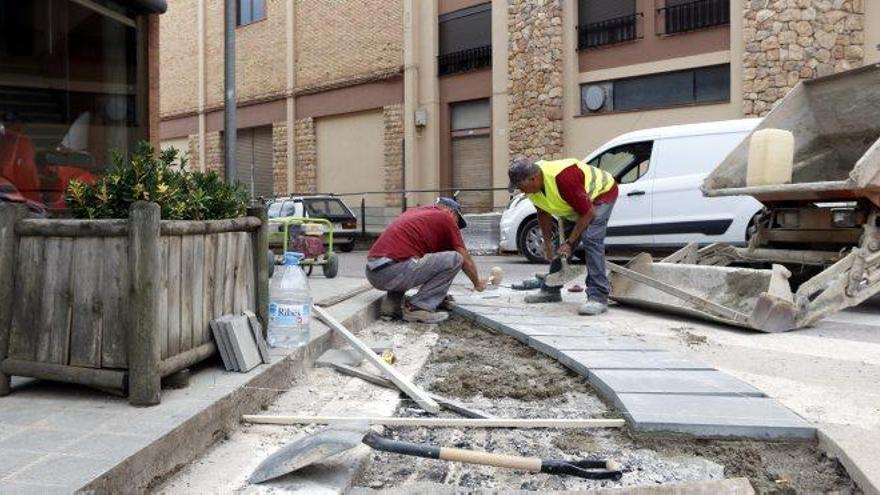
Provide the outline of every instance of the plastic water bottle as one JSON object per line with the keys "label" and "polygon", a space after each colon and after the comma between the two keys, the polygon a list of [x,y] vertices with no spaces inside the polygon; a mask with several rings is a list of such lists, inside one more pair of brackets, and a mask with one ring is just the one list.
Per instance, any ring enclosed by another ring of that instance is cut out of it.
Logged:
{"label": "plastic water bottle", "polygon": [[284,265],[278,268],[273,275],[270,286],[268,341],[272,347],[287,348],[296,348],[307,344],[309,340],[311,307],[312,300],[307,277],[300,267],[299,262],[303,257],[302,253],[286,252],[284,256]]}

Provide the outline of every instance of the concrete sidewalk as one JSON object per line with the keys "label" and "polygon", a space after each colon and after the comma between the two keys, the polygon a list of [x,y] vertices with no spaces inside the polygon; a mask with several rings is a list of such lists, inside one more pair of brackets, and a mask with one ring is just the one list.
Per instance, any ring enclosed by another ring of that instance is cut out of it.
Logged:
{"label": "concrete sidewalk", "polygon": [[[12,394],[0,399],[0,493],[70,493],[80,489],[93,490],[98,493],[144,491],[154,482],[199,455],[211,444],[238,426],[241,414],[256,412],[289,386],[331,343],[331,332],[321,322],[312,323],[311,342],[293,352],[272,349],[272,364],[259,366],[248,373],[225,372],[217,359],[210,359],[194,370],[188,386],[177,390],[163,390],[161,405],[141,409],[130,405],[127,400],[83,387],[57,384],[28,379],[14,379]],[[372,290],[329,309],[336,318],[356,329],[375,318],[379,293]],[[339,277],[329,281],[317,274],[310,279],[315,302],[364,285],[363,277]]]}

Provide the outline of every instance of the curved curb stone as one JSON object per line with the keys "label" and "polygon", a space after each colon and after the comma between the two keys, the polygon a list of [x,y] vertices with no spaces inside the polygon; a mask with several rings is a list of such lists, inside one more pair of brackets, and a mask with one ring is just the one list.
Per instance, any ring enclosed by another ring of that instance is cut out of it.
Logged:
{"label": "curved curb stone", "polygon": [[766,440],[815,440],[816,428],[774,399],[769,398],[751,385],[684,356],[651,346],[636,338],[614,335],[613,328],[606,322],[596,325],[580,324],[576,318],[555,315],[544,318],[524,315],[521,308],[484,304],[469,304],[463,301],[452,305],[452,312],[507,335],[515,338],[559,362],[587,379],[601,395],[622,410],[628,423],[637,431],[683,433],[706,438],[733,437]]}

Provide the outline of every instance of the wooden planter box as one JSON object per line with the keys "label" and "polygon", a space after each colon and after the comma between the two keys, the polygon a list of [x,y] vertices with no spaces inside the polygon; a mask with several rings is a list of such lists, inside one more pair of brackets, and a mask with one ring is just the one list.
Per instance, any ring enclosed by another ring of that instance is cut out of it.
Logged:
{"label": "wooden planter box", "polygon": [[129,396],[132,405],[151,405],[160,402],[161,378],[208,358],[217,351],[208,324],[213,318],[250,309],[267,322],[268,289],[267,242],[264,208],[248,209],[248,217],[214,221],[160,221],[158,204],[143,202],[134,204],[128,220],[62,220],[28,219],[22,206],[0,205],[0,395],[9,394],[11,375],[82,384]]}

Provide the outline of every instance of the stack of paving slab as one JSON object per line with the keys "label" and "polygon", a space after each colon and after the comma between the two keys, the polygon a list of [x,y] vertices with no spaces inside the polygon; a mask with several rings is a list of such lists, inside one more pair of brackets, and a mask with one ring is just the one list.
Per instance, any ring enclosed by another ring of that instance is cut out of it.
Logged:
{"label": "stack of paving slab", "polygon": [[452,311],[466,318],[515,338],[559,362],[587,379],[601,395],[621,409],[630,425],[637,431],[684,433],[706,438],[735,437],[762,439],[787,439],[814,440],[816,428],[781,404],[750,385],[700,362],[646,343],[638,338],[617,335],[609,325],[570,316],[538,316],[535,310],[489,303],[479,299],[459,298]]}
{"label": "stack of paving slab", "polygon": [[226,315],[211,321],[210,326],[223,363],[227,371],[248,372],[260,364],[270,362],[268,347],[262,335],[262,327],[254,314],[248,312],[240,316]]}

